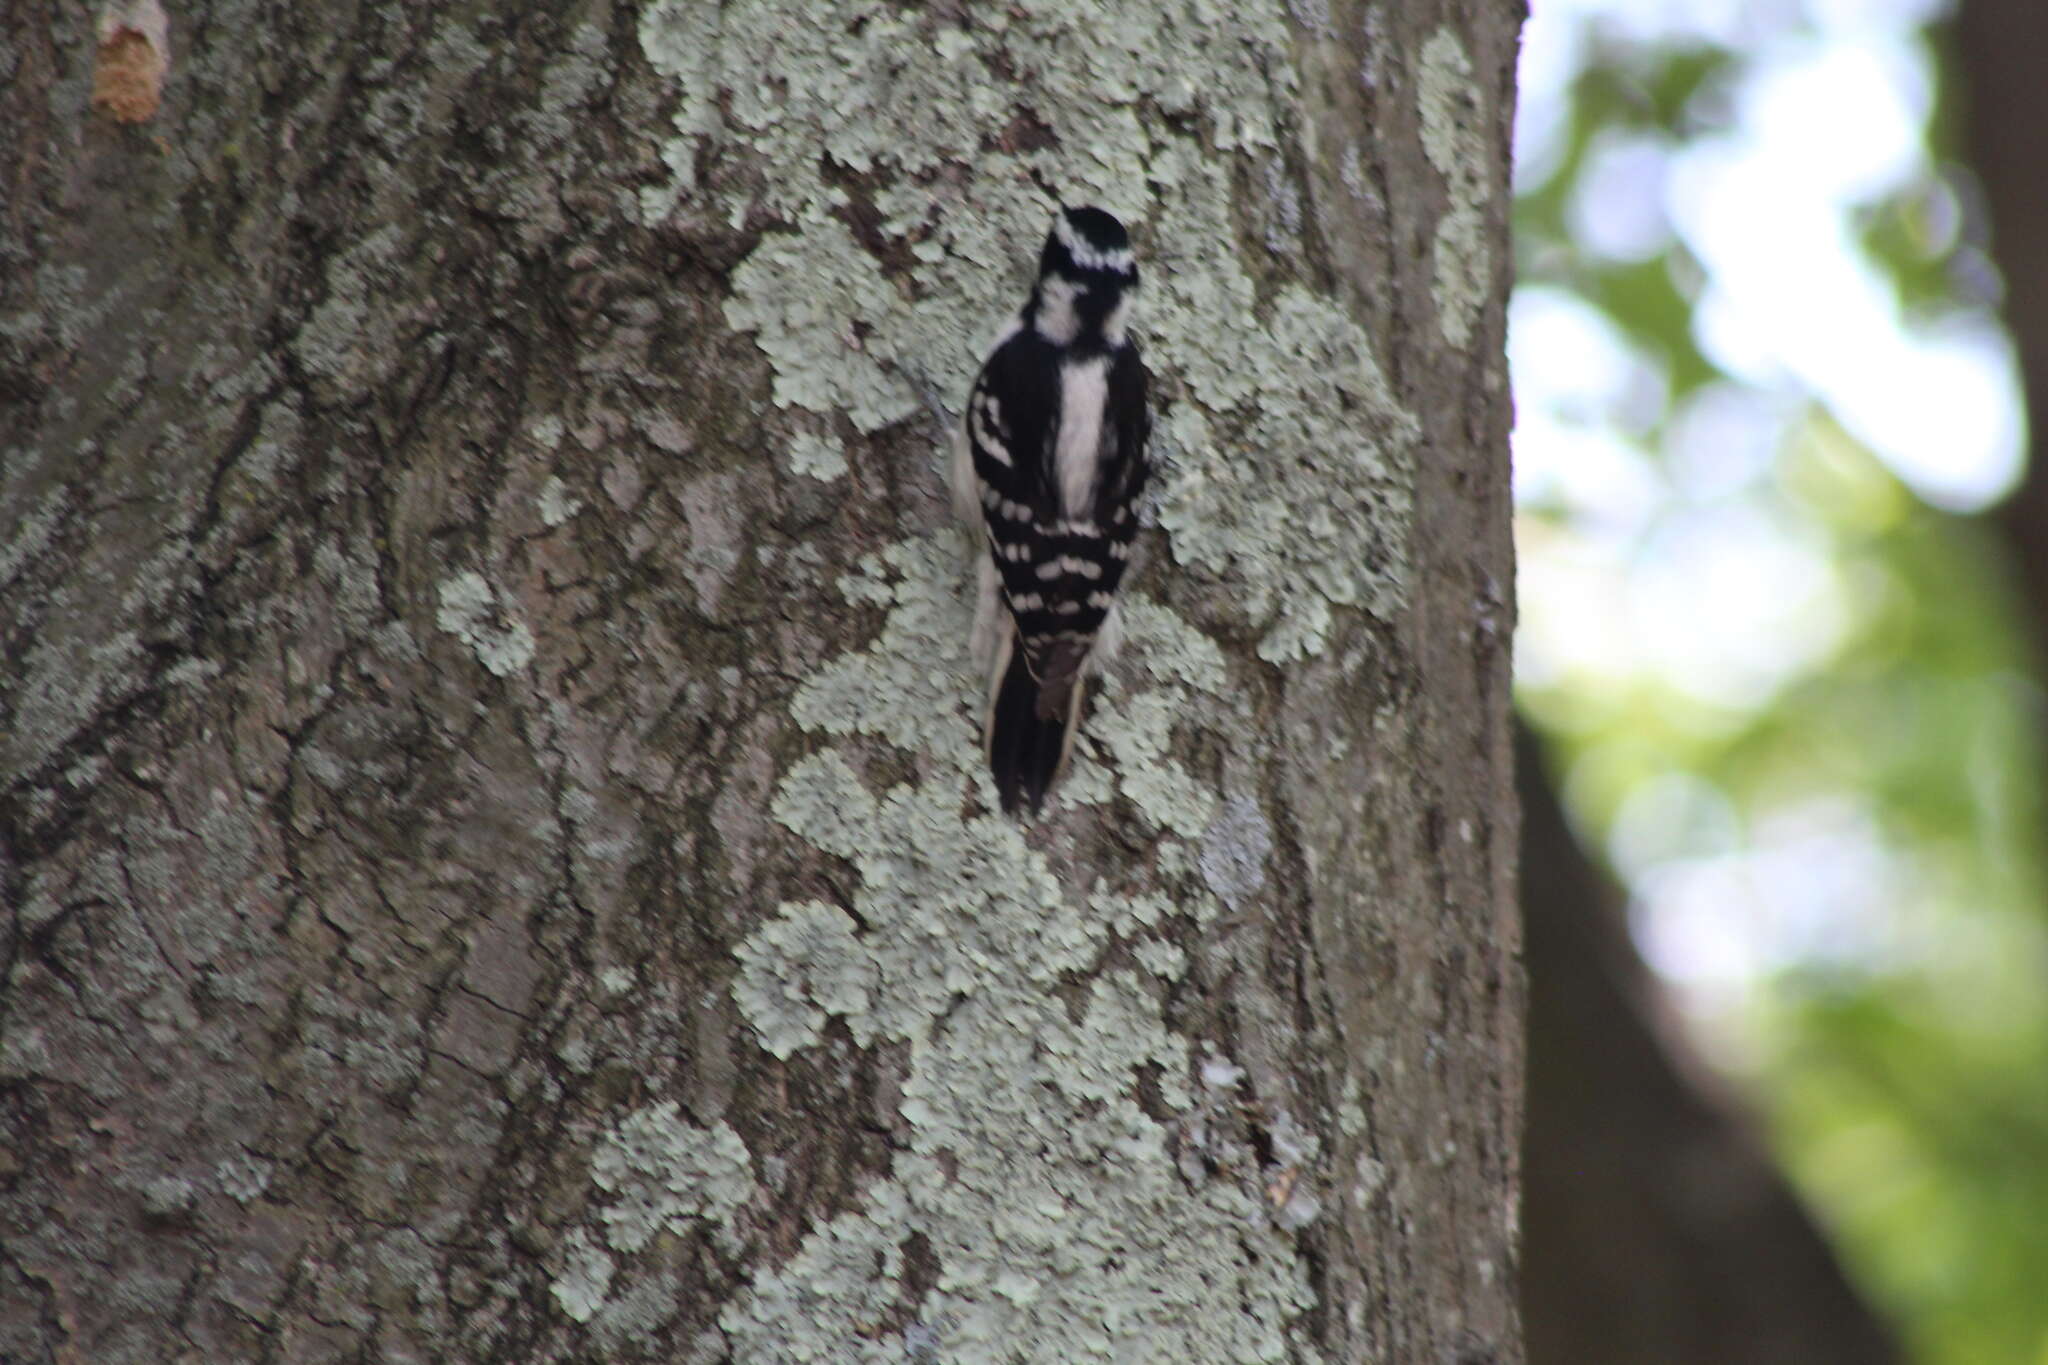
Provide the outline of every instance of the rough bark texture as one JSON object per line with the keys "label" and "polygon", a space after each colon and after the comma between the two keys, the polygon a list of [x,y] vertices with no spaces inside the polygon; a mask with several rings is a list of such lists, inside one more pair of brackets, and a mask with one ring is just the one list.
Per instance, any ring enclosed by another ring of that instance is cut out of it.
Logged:
{"label": "rough bark texture", "polygon": [[[1502,328],[1514,14],[1507,5],[1296,6],[1265,15],[1195,0],[1158,15],[1059,3],[957,8],[672,1],[564,10],[343,6],[129,5],[96,30],[82,10],[18,1],[0,11],[0,896],[0,1357],[9,1360],[1518,1360],[1513,1245],[1521,1053],[1506,685],[1511,596]],[[1025,829],[994,815],[974,745],[964,537],[945,527],[931,395],[957,396],[981,341],[1021,295],[1053,194],[1115,207],[1138,228],[1167,470],[1131,606],[1132,643],[1087,722],[1087,751],[1049,819]]]}
{"label": "rough bark texture", "polygon": [[1896,1345],[1855,1291],[1748,1120],[1676,1029],[1658,985],[1630,944],[1619,895],[1581,851],[1545,775],[1535,741],[1524,735],[1520,771],[1524,815],[1523,880],[1529,976],[1528,1127],[1525,1138],[1523,1311],[1531,1365],[1714,1365],[1738,1360],[1753,1365],[1877,1365],[1899,1358]]}

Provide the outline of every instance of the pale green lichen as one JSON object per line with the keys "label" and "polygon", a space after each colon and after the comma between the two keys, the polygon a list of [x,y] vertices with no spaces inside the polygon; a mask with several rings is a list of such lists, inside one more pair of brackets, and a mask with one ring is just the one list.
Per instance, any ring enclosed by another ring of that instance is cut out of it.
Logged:
{"label": "pale green lichen", "polygon": [[610,1255],[582,1228],[570,1230],[563,1243],[562,1267],[551,1283],[551,1292],[558,1306],[565,1315],[578,1322],[588,1322],[603,1306],[609,1286],[616,1272],[616,1265]]}
{"label": "pale green lichen", "polygon": [[[708,7],[690,0],[663,0],[644,9],[638,36],[652,66],[671,79],[677,99],[664,157],[676,177],[671,186],[643,195],[642,209],[657,219],[697,191],[700,141],[727,120],[779,175],[746,190],[756,204],[780,215],[821,203],[828,191],[821,178],[800,173],[822,163],[904,179],[965,162],[992,183],[1043,164],[1100,192],[1141,183],[1147,134],[1135,111],[1147,99],[1169,114],[1205,114],[1217,149],[1275,145],[1274,96],[1295,88],[1283,17],[1214,0],[1187,0],[1138,24],[1108,0],[1062,0],[979,11],[972,28],[960,28],[880,0],[848,0],[826,22],[799,0]],[[990,130],[1000,130],[1023,109],[1056,114],[1084,135],[1059,148],[1013,153],[989,147]],[[772,54],[777,80],[762,80],[763,53]],[[985,78],[1000,57],[1004,80]]]}
{"label": "pale green lichen", "polygon": [[1220,649],[1169,611],[1134,597],[1122,604],[1126,649],[1149,685],[1133,691],[1120,672],[1110,671],[1099,689],[1094,716],[1086,728],[1092,746],[1078,746],[1082,757],[1075,763],[1075,785],[1066,798],[1077,801],[1107,799],[1110,787],[1088,749],[1095,746],[1114,761],[1114,785],[1150,822],[1187,838],[1199,834],[1211,818],[1215,799],[1172,755],[1172,730],[1189,713],[1197,694],[1217,695],[1225,690],[1226,674]]}
{"label": "pale green lichen", "polygon": [[1484,207],[1490,195],[1491,171],[1483,105],[1469,57],[1454,31],[1440,27],[1423,45],[1416,93],[1424,147],[1431,165],[1446,180],[1449,207],[1437,226],[1434,242],[1434,296],[1441,329],[1448,343],[1461,350],[1468,346],[1479,315],[1491,293],[1492,257],[1484,224]]}
{"label": "pale green lichen", "polygon": [[218,675],[223,667],[215,660],[194,657],[190,657],[180,661],[164,672],[163,681],[169,687],[182,687],[199,685]]}
{"label": "pale green lichen", "polygon": [[[1312,1302],[1304,1271],[1256,1191],[1227,1180],[1190,1185],[1169,1154],[1169,1129],[1135,1100],[1138,1074],[1152,1075],[1159,1101],[1177,1113],[1189,1109],[1190,1046],[1165,1026],[1156,982],[1185,972],[1186,955],[1154,935],[1184,909],[1165,893],[1068,895],[1017,823],[992,811],[971,715],[979,690],[964,658],[963,543],[949,535],[887,547],[841,583],[849,600],[886,609],[874,643],[829,663],[798,694],[792,712],[805,727],[831,735],[880,737],[920,755],[920,779],[872,792],[837,748],[799,759],[779,782],[771,809],[794,834],[855,868],[859,936],[845,911],[813,903],[787,905],[743,944],[737,994],[766,1046],[780,1054],[820,1039],[825,1018],[842,1016],[856,1041],[908,1044],[899,1111],[909,1133],[888,1178],[869,1184],[856,1208],[813,1229],[791,1259],[760,1276],[720,1317],[735,1362],[895,1361],[913,1344],[942,1360],[1126,1361],[1136,1347],[1192,1362],[1278,1360],[1289,1352],[1287,1324]],[[1168,730],[1147,698],[1218,706],[1225,674],[1220,652],[1161,607],[1132,603],[1131,654],[1091,726]],[[872,1325],[900,1309],[907,1245],[917,1236],[940,1273],[904,1332],[878,1336]],[[1115,939],[1129,940],[1145,973],[1097,967]],[[1113,743],[1111,777],[1142,811],[1161,802],[1129,781]],[[1058,994],[1060,983],[1096,967],[1076,1018]]]}
{"label": "pale green lichen", "polygon": [[[1172,340],[1172,355],[1192,357],[1211,402],[1177,405],[1162,429],[1174,463],[1163,479],[1159,522],[1170,534],[1175,559],[1227,574],[1251,619],[1271,623],[1257,652],[1275,663],[1319,653],[1328,640],[1334,606],[1360,606],[1387,616],[1404,597],[1413,449],[1420,425],[1395,399],[1362,330],[1331,302],[1291,285],[1275,299],[1261,328],[1205,328],[1191,318],[1174,320],[1188,329]],[[1250,315],[1249,283],[1239,277],[1211,303],[1235,315]]]}
{"label": "pale green lichen", "polygon": [[555,1306],[577,1322],[590,1322],[604,1305],[604,1296],[618,1270],[618,1266],[592,1236],[580,1228],[572,1228],[561,1242],[561,1269],[549,1287],[555,1296]]}
{"label": "pale green lichen", "polygon": [[596,1059],[596,1046],[587,1034],[571,1031],[566,1033],[556,1045],[554,1055],[578,1075],[588,1075]]}
{"label": "pale green lichen", "polygon": [[1361,1208],[1365,1207],[1378,1192],[1385,1187],[1390,1173],[1386,1166],[1367,1152],[1361,1152],[1353,1165],[1357,1179],[1352,1191],[1353,1204]]}
{"label": "pale green lichen", "polygon": [[1129,696],[1107,686],[1099,696],[1089,730],[1096,745],[1115,761],[1116,784],[1149,821],[1184,837],[1200,833],[1214,807],[1214,794],[1192,780],[1181,763],[1171,755],[1173,726],[1185,715],[1184,694],[1174,688],[1154,688]]}
{"label": "pale green lichen", "polygon": [[62,487],[47,496],[32,510],[15,522],[6,541],[0,544],[0,588],[11,584],[22,568],[43,552],[65,515],[72,496],[69,487]]}
{"label": "pale green lichen", "polygon": [[664,140],[662,155],[674,178],[672,186],[644,188],[639,199],[643,218],[650,226],[659,222],[674,205],[678,193],[695,189],[698,140],[717,129],[718,35],[722,20],[722,7],[689,3],[652,3],[641,8],[638,36],[643,52],[656,72],[670,79],[677,100],[671,118],[674,137]]}
{"label": "pale green lichen", "polygon": [[249,1204],[269,1189],[277,1167],[271,1161],[244,1153],[236,1153],[218,1162],[215,1168],[215,1178],[222,1191],[241,1204]]}
{"label": "pale green lichen", "polygon": [[742,969],[733,987],[733,995],[767,1050],[782,1059],[820,1040],[827,1015],[846,1017],[857,1041],[870,1042],[869,1003],[877,988],[877,965],[856,934],[852,920],[839,908],[814,901],[789,905],[738,949]]}
{"label": "pale green lichen", "polygon": [[1339,1131],[1347,1138],[1358,1138],[1366,1132],[1369,1122],[1362,1102],[1363,1087],[1357,1072],[1353,1070],[1346,1074],[1341,1090],[1337,1114]]}
{"label": "pale green lichen", "polygon": [[[1218,156],[1253,150],[1276,179],[1277,224],[1297,190],[1279,174],[1277,113],[1291,107],[1296,85],[1284,15],[1205,0],[1187,0],[1157,22],[1131,26],[1111,4],[1048,1],[991,12],[971,29],[955,29],[880,0],[847,6],[835,25],[818,25],[795,3],[713,7],[670,0],[643,15],[640,40],[653,66],[676,81],[674,135],[663,149],[677,180],[642,205],[659,218],[699,195],[696,159],[701,140],[728,118],[767,167],[833,166],[875,174],[882,232],[907,248],[907,278],[892,278],[840,220],[847,190],[820,178],[783,173],[708,206],[734,220],[762,208],[783,221],[735,271],[726,321],[755,334],[772,367],[777,405],[848,413],[864,433],[909,418],[926,386],[958,394],[984,341],[1022,296],[1050,206],[1037,184],[1050,177],[1068,202],[1096,201],[1151,229],[1150,289],[1140,326],[1190,396],[1167,443],[1179,467],[1165,483],[1160,515],[1179,559],[1236,578],[1233,600],[1269,631],[1259,653],[1280,662],[1323,650],[1334,606],[1390,609],[1405,592],[1407,493],[1415,424],[1381,377],[1367,338],[1335,304],[1292,286],[1264,306],[1232,250],[1236,218]],[[1024,152],[988,148],[990,130],[1056,115],[1074,139]],[[1142,102],[1199,121],[1204,136],[1160,135],[1138,117]],[[972,197],[933,178],[963,163],[978,168]],[[1007,80],[962,80],[998,58]],[[761,51],[775,51],[779,80],[759,80]],[[911,122],[884,113],[918,110]]]}
{"label": "pale green lichen", "polygon": [[792,472],[823,482],[843,477],[849,469],[844,448],[838,441],[826,437],[799,432],[791,440],[789,451],[789,464]]}
{"label": "pale green lichen", "polygon": [[1125,895],[1099,890],[1089,897],[1090,913],[1097,917],[1112,935],[1130,937],[1144,930],[1159,928],[1167,917],[1181,912],[1182,908],[1166,895],[1154,892]]}
{"label": "pale green lichen", "polygon": [[567,485],[559,478],[551,475],[544,483],[538,499],[538,509],[543,525],[551,529],[560,526],[581,510],[583,503],[569,493]]}
{"label": "pale green lichen", "polygon": [[895,348],[886,342],[894,329],[883,328],[863,342],[854,329],[856,322],[874,327],[897,316],[904,308],[873,259],[858,247],[845,225],[817,210],[794,233],[769,236],[735,271],[724,314],[732,328],[757,332],[757,344],[774,366],[774,402],[818,412],[845,411],[862,431],[876,431],[916,411],[915,396],[891,371]]}
{"label": "pale green lichen", "polygon": [[1145,969],[1165,980],[1172,981],[1180,979],[1184,975],[1187,964],[1187,955],[1178,946],[1164,940],[1148,939],[1137,944],[1133,951],[1135,957]]}
{"label": "pale green lichen", "polygon": [[[887,608],[882,634],[868,649],[827,663],[797,692],[791,715],[805,728],[840,735],[871,734],[909,750],[934,749],[940,758],[964,770],[975,755],[975,725],[970,716],[970,665],[966,654],[972,615],[962,596],[969,550],[965,536],[948,535],[893,544],[866,557],[838,585],[850,603]],[[935,721],[951,714],[957,719],[958,744],[935,743]]]}
{"label": "pale green lichen", "polygon": [[[645,11],[639,37],[652,65],[672,79],[677,101],[664,153],[676,179],[642,201],[656,219],[690,202],[738,222],[762,210],[779,222],[735,272],[726,320],[753,333],[772,364],[775,402],[822,413],[843,409],[864,432],[913,416],[926,388],[957,395],[983,343],[1022,297],[1050,206],[1039,185],[1051,182],[1068,202],[1097,201],[1149,230],[1151,288],[1139,318],[1157,359],[1179,374],[1183,393],[1161,519],[1178,558],[1237,579],[1231,598],[1267,629],[1261,655],[1282,662],[1321,651],[1335,605],[1387,611],[1405,592],[1405,525],[1415,424],[1384,384],[1367,339],[1335,304],[1294,286],[1266,306],[1235,257],[1236,215],[1218,159],[1244,152],[1272,182],[1273,224],[1285,233],[1299,195],[1277,153],[1298,86],[1284,14],[1209,0],[1183,0],[1154,22],[1135,24],[1111,4],[1054,0],[985,12],[966,30],[880,0],[843,5],[828,24],[792,0],[714,7],[667,0]],[[808,168],[824,165],[872,175],[881,233],[904,249],[894,279],[842,221],[848,191]],[[700,187],[697,162],[705,137],[726,126],[775,174],[714,197]],[[1063,133],[1052,145],[1006,152],[990,135],[1012,124],[1048,123]],[[1195,121],[1199,137],[1146,125],[1144,105]],[[963,163],[976,167],[971,196],[949,177]],[[778,79],[761,80],[760,53],[773,51]],[[982,69],[1002,69],[1003,80],[974,79]]]}
{"label": "pale green lichen", "polygon": [[141,1204],[144,1215],[152,1219],[169,1220],[179,1219],[189,1215],[197,1204],[198,1192],[191,1181],[182,1177],[167,1174],[151,1179],[141,1187]]}
{"label": "pale green lichen", "polygon": [[675,1102],[665,1101],[630,1114],[599,1146],[591,1161],[592,1179],[613,1198],[601,1211],[606,1243],[616,1252],[631,1253],[643,1249],[659,1232],[679,1230],[694,1218],[723,1223],[754,1192],[749,1151],[733,1129],[722,1121],[707,1130],[683,1119]]}
{"label": "pale green lichen", "polygon": [[496,676],[505,677],[526,668],[535,654],[535,640],[526,623],[510,615],[487,580],[474,571],[466,571],[444,581],[438,588],[439,608],[436,622],[442,631],[454,635],[468,645],[485,668]]}
{"label": "pale green lichen", "polygon": [[[792,718],[830,743],[783,773],[771,807],[783,825],[858,874],[851,903],[785,905],[742,945],[735,993],[764,1047],[781,1056],[820,1046],[835,1016],[857,1043],[896,1043],[908,1060],[899,1109],[908,1133],[890,1169],[729,1304],[719,1322],[734,1361],[1129,1360],[1135,1352],[1195,1362],[1314,1358],[1287,1335],[1312,1300],[1305,1269],[1257,1187],[1187,1176],[1167,1155],[1169,1127],[1136,1103],[1140,1073],[1171,1110],[1188,1108],[1189,1044],[1166,1027],[1158,993],[1188,965],[1160,936],[1169,918],[1211,923],[1222,905],[1199,881],[1191,842],[1216,822],[1221,796],[1173,760],[1174,730],[1191,718],[1240,725],[1221,652],[1168,610],[1130,601],[1130,653],[1105,676],[1073,770],[1053,806],[1121,797],[1156,830],[1154,894],[1070,893],[1019,824],[996,814],[977,740],[981,684],[966,660],[968,543],[942,535],[872,553],[840,585],[850,601],[881,613],[877,639],[824,665],[795,694]],[[917,416],[930,392],[957,398],[986,340],[1024,297],[1054,194],[1111,208],[1136,228],[1149,281],[1139,332],[1176,392],[1159,516],[1175,558],[1220,577],[1276,662],[1323,650],[1339,607],[1390,613],[1403,601],[1416,421],[1392,394],[1365,335],[1338,304],[1296,284],[1260,289],[1235,255],[1245,224],[1227,189],[1240,169],[1271,184],[1262,226],[1295,253],[1286,130],[1300,121],[1292,37],[1280,9],[1183,0],[1143,24],[1097,0],[1036,0],[976,10],[971,27],[885,0],[848,0],[826,21],[797,0],[656,0],[643,11],[639,41],[676,100],[661,151],[673,179],[639,197],[648,222],[684,215],[750,226],[759,240],[733,273],[725,320],[755,336],[781,407],[847,417],[864,433]],[[912,779],[872,791],[861,777],[878,739],[910,756]],[[786,455],[794,473],[833,477],[842,466],[800,437]],[[912,1237],[939,1275],[919,1302],[903,1303]],[[713,185],[700,160],[720,134],[736,150]],[[1074,1017],[1059,988],[1092,973]]]}

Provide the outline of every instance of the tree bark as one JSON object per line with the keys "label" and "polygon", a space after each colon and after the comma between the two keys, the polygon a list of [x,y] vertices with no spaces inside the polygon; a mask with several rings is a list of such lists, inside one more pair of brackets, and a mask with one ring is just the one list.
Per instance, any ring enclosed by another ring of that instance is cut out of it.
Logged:
{"label": "tree bark", "polygon": [[2003,319],[2014,340],[2031,435],[2025,471],[2018,486],[1999,510],[1999,522],[2017,570],[2020,617],[2034,624],[2037,639],[2048,639],[2048,471],[2048,265],[2048,210],[2034,189],[2048,142],[2039,82],[2024,55],[2048,37],[2048,13],[2024,0],[1969,0],[1956,11],[1953,29],[1964,150],[1981,192],[1991,234],[1990,249],[2003,282]]}
{"label": "tree bark", "polygon": [[[1091,8],[594,2],[565,11],[114,3],[102,16],[15,0],[0,53],[0,440],[0,890],[8,913],[0,1007],[0,1359],[27,1360],[1519,1361],[1513,1287],[1521,999],[1506,687],[1511,610],[1503,327],[1514,13],[1510,5]],[[970,541],[945,523],[937,401],[957,401],[985,338],[1022,297],[1054,197],[1104,203],[1133,223],[1150,287],[1139,328],[1161,382],[1161,488],[1129,607],[1131,642],[1084,726],[1084,753],[1044,821],[1003,820],[981,773],[967,637]]]}

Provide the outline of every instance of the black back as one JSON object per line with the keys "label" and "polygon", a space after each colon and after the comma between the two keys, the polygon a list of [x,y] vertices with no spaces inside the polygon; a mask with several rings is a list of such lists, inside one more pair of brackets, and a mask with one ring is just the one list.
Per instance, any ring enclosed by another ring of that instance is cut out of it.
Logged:
{"label": "black back", "polygon": [[[1104,555],[1104,539],[1128,550],[1138,531],[1133,507],[1148,478],[1148,376],[1135,344],[1125,344],[1110,357],[1107,385],[1110,410],[1119,420],[1103,433],[1102,457],[1088,522],[1071,524],[1062,506],[1053,451],[1060,420],[1057,348],[1026,327],[992,353],[976,386],[977,398],[985,392],[998,396],[999,434],[1012,461],[1006,466],[978,440],[972,446],[977,476],[1005,500],[1029,508],[1029,518],[1017,519],[985,506],[984,520],[1006,598],[1025,641],[1060,635],[1070,640],[1090,641],[1102,625],[1129,559]],[[1099,578],[1072,571],[1043,578],[1038,567],[1068,556],[1102,568]],[[1004,552],[1021,542],[1026,548],[1020,559]],[[1062,602],[1079,602],[1079,610],[1059,611]]]}

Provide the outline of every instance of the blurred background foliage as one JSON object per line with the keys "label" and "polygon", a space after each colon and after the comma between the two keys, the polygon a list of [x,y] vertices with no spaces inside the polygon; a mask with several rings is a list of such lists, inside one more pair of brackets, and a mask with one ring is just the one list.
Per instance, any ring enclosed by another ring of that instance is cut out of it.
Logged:
{"label": "blurred background foliage", "polygon": [[1517,141],[1518,289],[1511,313],[1521,594],[1518,697],[1576,830],[1625,887],[1633,936],[1711,1059],[1732,1076],[1853,1280],[1918,1363],[2048,1362],[2048,869],[2041,676],[2046,602],[2028,600],[1993,508],[2021,476],[2025,422],[1979,185],[1961,159],[1958,122],[1967,92],[1936,0],[1535,0],[1525,36]]}

